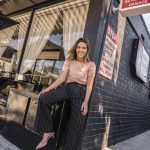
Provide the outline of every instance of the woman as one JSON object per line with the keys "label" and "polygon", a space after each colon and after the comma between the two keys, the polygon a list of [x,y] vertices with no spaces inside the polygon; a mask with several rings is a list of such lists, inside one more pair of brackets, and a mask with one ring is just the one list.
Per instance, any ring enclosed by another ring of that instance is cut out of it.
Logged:
{"label": "woman", "polygon": [[[69,127],[68,132],[68,134],[64,148],[64,150],[78,150],[79,145],[81,141],[82,135],[84,130],[85,118],[86,113],[87,115],[88,109],[88,104],[92,89],[95,76],[95,74],[96,68],[95,63],[90,61],[88,55],[90,49],[88,40],[84,38],[80,38],[74,45],[72,49],[69,51],[68,56],[63,66],[61,75],[60,75],[56,81],[47,88],[43,90],[40,94],[36,121],[35,126],[38,132],[43,134],[43,138],[39,144],[37,145],[36,149],[38,149],[42,148],[46,146],[49,139],[54,137],[54,133],[53,129],[52,120],[49,108],[49,106],[57,102],[65,100],[70,100],[71,104],[71,114]],[[67,78],[67,82],[64,86],[58,87],[58,86],[62,84]]]}

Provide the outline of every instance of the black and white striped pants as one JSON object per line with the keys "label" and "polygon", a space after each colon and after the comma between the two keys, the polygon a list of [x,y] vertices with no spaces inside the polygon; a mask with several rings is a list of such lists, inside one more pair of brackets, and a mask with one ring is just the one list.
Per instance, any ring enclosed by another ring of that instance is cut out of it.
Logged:
{"label": "black and white striped pants", "polygon": [[67,83],[67,84],[61,87],[51,90],[48,92],[40,95],[38,106],[36,119],[35,126],[36,132],[41,133],[46,133],[53,132],[53,126],[52,119],[50,111],[50,106],[58,102],[65,100],[70,100],[71,104],[71,114],[70,121],[67,138],[66,139],[65,145],[63,149],[66,150],[77,150],[79,149],[79,145],[81,145],[82,137],[84,130],[85,121],[86,117],[81,114],[81,106],[84,99],[85,98],[86,86],[84,85],[79,84],[75,82],[70,82],[72,83]]}

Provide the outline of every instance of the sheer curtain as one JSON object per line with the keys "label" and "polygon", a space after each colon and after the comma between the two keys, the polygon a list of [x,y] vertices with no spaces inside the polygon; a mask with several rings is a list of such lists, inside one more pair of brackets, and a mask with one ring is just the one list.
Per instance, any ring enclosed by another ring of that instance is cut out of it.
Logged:
{"label": "sheer curtain", "polygon": [[17,16],[13,17],[11,17],[11,18],[16,21],[20,23],[17,25],[18,35],[17,34],[18,38],[17,40],[16,38],[17,44],[12,47],[15,48],[17,51],[17,59],[19,60],[20,55],[24,41],[28,25],[31,14],[31,12],[27,13]]}
{"label": "sheer curtain", "polygon": [[89,0],[79,0],[73,1],[74,0],[70,1],[59,3],[55,5],[44,8],[36,11],[34,16],[27,43],[22,63],[21,68],[19,74],[23,74],[29,69],[31,69],[35,61],[46,44],[50,37],[54,29],[58,29],[59,32],[59,27],[61,23],[61,22],[57,21],[61,18],[61,19],[63,23],[63,46],[65,50],[65,55],[67,51],[67,50],[71,48],[74,43],[78,38],[83,36],[84,29],[86,20],[89,3]]}
{"label": "sheer curtain", "polygon": [[17,61],[13,59],[14,57],[11,60],[11,62],[4,62],[5,64],[5,70],[6,72],[10,72],[15,71],[17,63],[19,59],[23,44],[25,37],[28,24],[31,13],[27,13],[11,17],[10,18],[18,22],[20,24],[15,25],[0,31],[0,58],[4,52],[8,47],[8,45],[11,52],[11,48],[16,50],[17,52]]}
{"label": "sheer curtain", "polygon": [[29,69],[30,69],[39,55],[41,51],[42,51],[48,40],[56,24],[56,22],[58,18],[60,13],[58,11],[54,11],[50,13],[48,13],[44,10],[42,11],[38,11],[34,16],[33,23],[32,21],[32,26],[30,31],[29,36],[26,47],[24,56],[22,66],[21,64],[20,74],[26,73],[25,72]]}
{"label": "sheer curtain", "polygon": [[76,0],[72,6],[67,8],[68,9],[64,9],[63,14],[64,15],[63,22],[63,46],[65,50],[65,54],[66,56],[67,52],[73,45],[77,39],[83,36],[86,20],[89,4],[89,0],[83,0],[82,2],[82,4],[80,0]]}
{"label": "sheer curtain", "polygon": [[13,35],[14,35],[16,28],[16,26],[12,26],[12,27],[7,28],[0,31],[0,57],[1,57],[7,47],[10,43]]}

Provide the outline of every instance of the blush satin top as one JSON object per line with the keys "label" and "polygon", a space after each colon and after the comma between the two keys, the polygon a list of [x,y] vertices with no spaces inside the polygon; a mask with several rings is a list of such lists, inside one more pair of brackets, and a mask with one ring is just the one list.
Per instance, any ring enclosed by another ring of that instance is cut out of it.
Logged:
{"label": "blush satin top", "polygon": [[87,84],[87,80],[88,76],[92,76],[95,77],[96,67],[95,63],[90,61],[85,62],[81,62],[76,60],[65,60],[62,70],[63,71],[68,73],[67,80],[67,82],[77,82],[77,83],[86,85]]}

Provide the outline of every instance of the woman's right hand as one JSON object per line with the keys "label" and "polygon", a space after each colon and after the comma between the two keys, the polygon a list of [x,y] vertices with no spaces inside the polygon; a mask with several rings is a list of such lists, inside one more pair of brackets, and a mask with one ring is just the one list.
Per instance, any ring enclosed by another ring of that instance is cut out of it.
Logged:
{"label": "woman's right hand", "polygon": [[39,93],[39,97],[42,93],[43,94],[49,91],[50,89],[48,87],[44,89]]}

